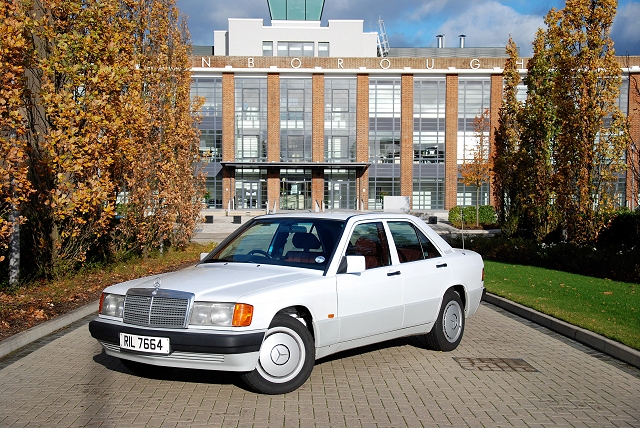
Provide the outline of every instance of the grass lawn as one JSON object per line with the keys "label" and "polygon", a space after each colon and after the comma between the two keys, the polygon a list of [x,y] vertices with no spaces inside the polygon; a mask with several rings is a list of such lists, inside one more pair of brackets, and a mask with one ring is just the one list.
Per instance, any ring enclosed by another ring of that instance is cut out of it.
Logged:
{"label": "grass lawn", "polygon": [[509,264],[490,261],[485,261],[485,286],[488,292],[508,299],[570,323],[602,335],[636,349],[640,350],[640,285],[590,277],[536,267]]}

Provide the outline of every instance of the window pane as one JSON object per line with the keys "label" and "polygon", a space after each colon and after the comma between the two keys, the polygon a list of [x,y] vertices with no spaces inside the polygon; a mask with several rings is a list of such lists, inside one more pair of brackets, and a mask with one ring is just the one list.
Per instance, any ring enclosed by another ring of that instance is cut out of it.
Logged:
{"label": "window pane", "polygon": [[329,43],[327,42],[319,42],[318,45],[318,56],[321,57],[329,57]]}
{"label": "window pane", "polygon": [[273,42],[271,41],[264,41],[263,44],[263,56],[273,56]]}
{"label": "window pane", "polygon": [[333,111],[337,112],[340,111],[349,111],[349,89],[334,89],[332,92],[332,103]]}
{"label": "window pane", "polygon": [[287,94],[288,106],[287,104],[288,111],[304,111],[304,89],[289,89]]}

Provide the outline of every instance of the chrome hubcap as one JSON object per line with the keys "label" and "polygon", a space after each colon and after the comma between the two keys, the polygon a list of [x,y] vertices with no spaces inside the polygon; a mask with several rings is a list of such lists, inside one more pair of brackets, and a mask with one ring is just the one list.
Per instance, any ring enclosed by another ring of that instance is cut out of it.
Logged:
{"label": "chrome hubcap", "polygon": [[291,329],[284,327],[274,327],[268,331],[260,351],[257,369],[263,377],[271,382],[278,383],[284,383],[294,378],[301,370],[305,359],[304,346],[301,338]]}
{"label": "chrome hubcap", "polygon": [[456,341],[460,335],[462,330],[463,316],[462,310],[459,304],[454,301],[450,301],[444,309],[443,318],[443,331],[446,338],[451,344]]}

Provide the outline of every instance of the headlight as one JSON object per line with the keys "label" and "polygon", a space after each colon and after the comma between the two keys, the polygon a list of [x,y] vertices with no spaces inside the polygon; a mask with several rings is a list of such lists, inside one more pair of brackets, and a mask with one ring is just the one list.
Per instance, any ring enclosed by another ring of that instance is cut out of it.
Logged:
{"label": "headlight", "polygon": [[252,320],[253,306],[245,304],[224,303],[212,302],[195,302],[192,311],[190,319],[190,325],[203,326],[249,326]]}
{"label": "headlight", "polygon": [[100,304],[99,313],[103,315],[112,317],[123,318],[123,313],[125,296],[116,294],[103,293],[101,297]]}

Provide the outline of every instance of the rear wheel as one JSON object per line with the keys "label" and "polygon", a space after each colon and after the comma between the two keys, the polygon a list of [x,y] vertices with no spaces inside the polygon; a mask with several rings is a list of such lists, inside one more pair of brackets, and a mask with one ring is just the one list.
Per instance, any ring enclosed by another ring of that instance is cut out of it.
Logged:
{"label": "rear wheel", "polygon": [[427,345],[432,349],[440,351],[451,351],[455,349],[461,341],[464,331],[464,311],[461,299],[458,293],[451,288],[445,293],[439,315],[431,331],[426,336]]}
{"label": "rear wheel", "polygon": [[260,350],[257,367],[251,372],[243,374],[242,378],[245,383],[258,392],[268,394],[283,394],[293,391],[302,385],[308,378],[312,372],[315,361],[315,349],[313,339],[308,329],[299,321],[288,315],[276,315],[273,320],[266,334]]}

